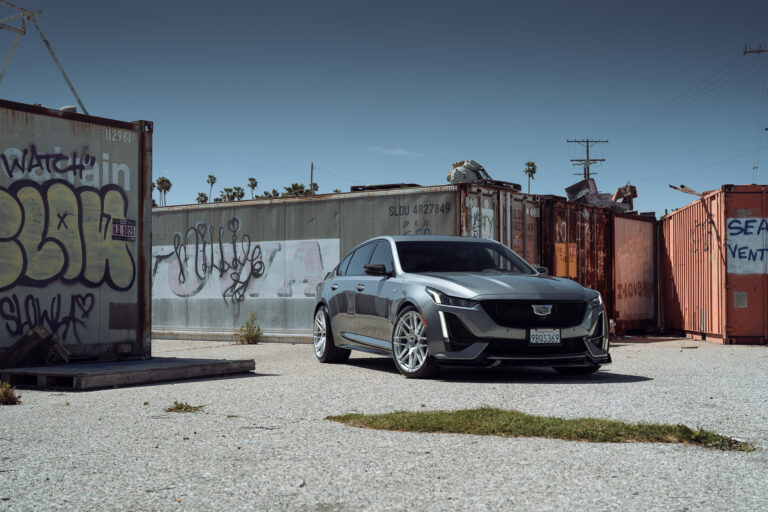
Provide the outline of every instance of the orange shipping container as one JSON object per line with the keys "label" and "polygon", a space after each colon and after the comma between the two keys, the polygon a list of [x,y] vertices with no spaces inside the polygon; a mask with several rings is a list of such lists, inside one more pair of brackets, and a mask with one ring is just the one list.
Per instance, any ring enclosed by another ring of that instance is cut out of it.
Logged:
{"label": "orange shipping container", "polygon": [[724,343],[768,343],[768,185],[724,185],[718,190],[707,193],[699,200],[663,217],[660,222],[662,242],[660,246],[661,278],[659,285],[663,303],[661,314],[661,324],[670,329],[681,331],[690,335]]}

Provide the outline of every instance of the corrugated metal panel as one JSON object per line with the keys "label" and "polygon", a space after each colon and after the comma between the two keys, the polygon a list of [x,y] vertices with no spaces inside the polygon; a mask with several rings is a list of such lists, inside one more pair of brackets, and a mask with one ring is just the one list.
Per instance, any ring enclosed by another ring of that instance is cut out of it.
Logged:
{"label": "corrugated metal panel", "polygon": [[631,215],[613,214],[612,216],[613,222],[613,284],[612,289],[616,332],[620,334],[630,330],[641,330],[650,331],[656,329],[656,269],[655,265],[656,245],[656,218]]}
{"label": "corrugated metal panel", "polygon": [[603,208],[577,203],[568,202],[565,198],[554,196],[542,196],[540,200],[541,216],[541,263],[550,269],[552,275],[569,278],[601,293],[611,315],[613,310],[611,287],[611,260],[609,251],[611,246],[610,211]]}
{"label": "corrugated metal panel", "polygon": [[48,331],[57,333],[72,360],[142,357],[150,355],[150,291],[149,287],[152,123],[141,121],[130,123],[70,113],[4,101],[0,101],[0,241],[0,332],[0,355],[7,352],[17,340],[38,324]]}
{"label": "corrugated metal panel", "polygon": [[663,322],[667,328],[683,331],[689,334],[728,343],[764,343],[768,342],[768,242],[768,186],[733,186],[729,185],[706,195],[701,199],[661,219],[663,241],[661,254],[662,258]]}

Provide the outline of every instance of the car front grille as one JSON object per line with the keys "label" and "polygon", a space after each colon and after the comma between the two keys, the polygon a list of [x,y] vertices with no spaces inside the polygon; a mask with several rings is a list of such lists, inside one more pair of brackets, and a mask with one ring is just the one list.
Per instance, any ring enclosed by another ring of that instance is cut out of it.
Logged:
{"label": "car front grille", "polygon": [[[517,328],[558,327],[570,327],[578,325],[582,322],[587,306],[586,302],[580,301],[525,301],[503,300],[486,300],[481,302],[482,306],[495,323],[504,327]],[[534,313],[533,305],[551,305],[551,314],[544,316],[540,316]]]}

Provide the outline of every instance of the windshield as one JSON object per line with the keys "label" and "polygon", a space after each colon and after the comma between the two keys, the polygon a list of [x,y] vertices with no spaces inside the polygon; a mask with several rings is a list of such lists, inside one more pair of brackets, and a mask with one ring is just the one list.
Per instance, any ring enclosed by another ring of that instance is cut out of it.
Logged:
{"label": "windshield", "polygon": [[401,241],[396,243],[401,266],[406,273],[459,272],[512,273],[519,274],[535,274],[533,268],[512,251],[501,245],[492,243],[453,241]]}

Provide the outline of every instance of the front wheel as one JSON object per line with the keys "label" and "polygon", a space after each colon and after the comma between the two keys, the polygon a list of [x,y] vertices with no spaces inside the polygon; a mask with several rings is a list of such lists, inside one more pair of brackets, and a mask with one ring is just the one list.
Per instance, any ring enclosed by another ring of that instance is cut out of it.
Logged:
{"label": "front wheel", "polygon": [[588,365],[586,366],[560,367],[554,367],[555,371],[563,375],[587,375],[595,373],[601,367],[598,365]]}
{"label": "front wheel", "polygon": [[407,306],[400,314],[396,322],[392,338],[393,358],[399,372],[409,378],[426,378],[435,375],[438,369],[437,365],[428,352],[428,344],[425,334],[425,324],[422,316],[413,306]]}
{"label": "front wheel", "polygon": [[321,306],[316,312],[314,320],[313,335],[313,342],[316,356],[319,361],[325,363],[342,363],[348,360],[350,355],[350,350],[336,347],[335,345],[328,312],[326,306]]}

